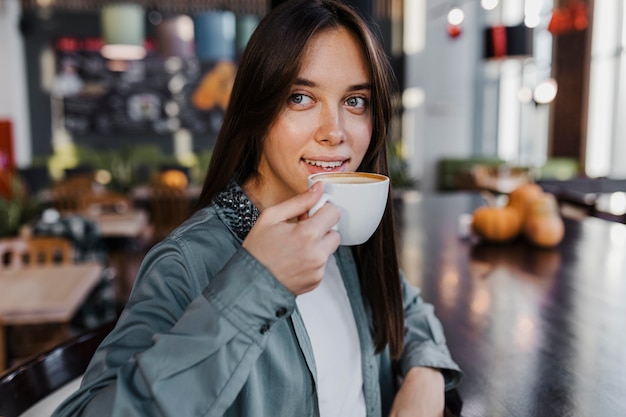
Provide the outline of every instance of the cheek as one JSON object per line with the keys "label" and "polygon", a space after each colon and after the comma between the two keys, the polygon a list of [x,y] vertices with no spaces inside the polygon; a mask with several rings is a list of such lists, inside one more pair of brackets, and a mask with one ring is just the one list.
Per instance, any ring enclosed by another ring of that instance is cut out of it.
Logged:
{"label": "cheek", "polygon": [[263,145],[264,149],[268,150],[271,149],[279,149],[283,147],[288,147],[292,141],[289,139],[295,136],[294,132],[294,128],[293,124],[287,122],[283,119],[279,119],[271,126],[269,130],[264,144]]}
{"label": "cheek", "polygon": [[355,132],[353,144],[353,150],[356,156],[357,154],[360,160],[363,158],[369,146],[371,140],[372,132],[371,124],[367,123],[369,124],[361,125]]}
{"label": "cheek", "polygon": [[283,116],[277,120],[270,130],[268,136],[272,138],[273,144],[278,148],[293,149],[303,145],[312,134],[311,122],[311,118],[301,117],[300,118],[291,116],[292,117]]}

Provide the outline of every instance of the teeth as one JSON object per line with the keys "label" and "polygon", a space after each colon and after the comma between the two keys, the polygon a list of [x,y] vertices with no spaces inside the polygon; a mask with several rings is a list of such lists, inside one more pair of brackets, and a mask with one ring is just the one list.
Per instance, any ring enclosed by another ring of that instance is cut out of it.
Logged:
{"label": "teeth", "polygon": [[316,161],[305,159],[305,161],[307,164],[319,167],[326,168],[335,168],[341,166],[343,163],[343,161]]}

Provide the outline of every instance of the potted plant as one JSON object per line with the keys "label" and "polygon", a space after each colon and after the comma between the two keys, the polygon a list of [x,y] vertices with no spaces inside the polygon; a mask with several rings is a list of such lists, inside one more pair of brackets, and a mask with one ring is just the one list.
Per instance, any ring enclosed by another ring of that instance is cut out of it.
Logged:
{"label": "potted plant", "polygon": [[416,189],[418,185],[417,180],[411,176],[407,162],[403,157],[400,142],[396,141],[388,143],[388,158],[390,178],[394,188],[394,190],[400,193],[405,190]]}
{"label": "potted plant", "polygon": [[40,209],[34,200],[29,197],[25,187],[19,176],[9,171],[0,171],[0,237],[17,235],[21,226],[35,217],[39,214]]}

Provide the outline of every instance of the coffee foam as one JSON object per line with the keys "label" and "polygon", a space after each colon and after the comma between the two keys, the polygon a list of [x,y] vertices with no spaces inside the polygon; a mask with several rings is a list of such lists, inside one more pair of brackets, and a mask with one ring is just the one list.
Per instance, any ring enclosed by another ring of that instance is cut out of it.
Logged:
{"label": "coffee foam", "polygon": [[384,181],[386,178],[383,176],[367,173],[349,172],[351,173],[337,173],[319,174],[314,176],[313,179],[329,183],[342,184],[350,184],[371,183],[375,182]]}

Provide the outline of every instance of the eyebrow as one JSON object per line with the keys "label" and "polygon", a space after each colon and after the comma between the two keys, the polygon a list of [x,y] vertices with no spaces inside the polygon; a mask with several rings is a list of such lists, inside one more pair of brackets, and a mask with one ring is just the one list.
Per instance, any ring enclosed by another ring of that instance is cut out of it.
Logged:
{"label": "eyebrow", "polygon": [[[297,78],[293,84],[297,86],[316,87],[317,85],[318,84],[310,80],[302,78]],[[371,90],[371,83],[361,83],[363,84],[358,84],[352,85],[347,88],[347,92],[348,91]]]}

